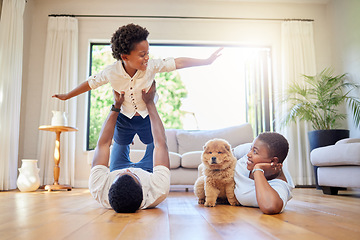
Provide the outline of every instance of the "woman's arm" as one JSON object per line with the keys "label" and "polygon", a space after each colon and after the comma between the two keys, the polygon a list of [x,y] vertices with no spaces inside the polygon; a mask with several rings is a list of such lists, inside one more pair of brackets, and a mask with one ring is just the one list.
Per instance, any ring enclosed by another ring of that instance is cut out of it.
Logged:
{"label": "woman's arm", "polygon": [[279,195],[270,185],[266,176],[282,175],[282,164],[276,164],[276,167],[270,164],[266,163],[255,164],[254,169],[261,169],[264,171],[258,170],[253,171],[252,176],[254,180],[255,184],[255,189],[257,201],[260,209],[263,213],[268,214],[276,214],[281,212],[283,206],[283,202]]}
{"label": "woman's arm", "polygon": [[269,184],[263,173],[260,171],[255,171],[254,174],[255,188],[257,201],[260,209],[263,213],[268,214],[275,214],[279,213],[282,209],[283,205],[283,201],[282,200],[278,194]]}

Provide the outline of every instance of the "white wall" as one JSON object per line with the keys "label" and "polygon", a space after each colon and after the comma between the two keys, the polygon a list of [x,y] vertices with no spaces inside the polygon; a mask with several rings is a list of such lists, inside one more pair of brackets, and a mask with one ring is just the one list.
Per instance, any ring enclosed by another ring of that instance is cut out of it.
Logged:
{"label": "white wall", "polygon": [[[29,0],[26,7],[25,18],[27,22],[25,26],[25,42],[22,106],[20,137],[20,149],[19,158],[37,158],[38,126],[50,123],[39,123],[42,87],[43,83],[43,72],[47,19],[49,14],[90,14],[121,15],[163,15],[229,17],[254,18],[307,18],[315,20],[314,25],[317,66],[319,70],[331,64],[332,49],[331,44],[328,40],[330,36],[330,27],[328,21],[328,9],[326,4],[260,3],[248,3],[241,1],[189,0],[177,1],[173,0],[133,1],[105,0],[100,1],[90,0],[61,0]],[[120,26],[132,22],[145,26],[150,32],[149,40],[190,41],[225,42],[235,42],[241,44],[271,46],[276,70],[274,78],[280,77],[279,67],[280,63],[280,21],[249,21],[211,20],[180,20],[146,19],[100,18],[78,18],[79,24],[79,83],[85,80],[88,72],[88,56],[89,42],[94,39],[109,39],[114,31]],[[85,145],[86,127],[86,93],[78,97],[77,127],[79,130],[76,134],[76,178],[75,187],[86,187],[90,169],[86,159]]]}
{"label": "white wall", "polygon": [[[332,0],[329,6],[329,21],[333,27],[332,29],[333,49],[334,49],[332,57],[336,70],[340,73],[347,73],[350,79],[360,84],[360,14],[360,0]],[[350,131],[350,137],[355,137],[360,138],[360,129],[355,127],[351,117],[347,119]],[[360,96],[360,91],[352,93],[358,97]],[[350,112],[347,113],[351,116]]]}

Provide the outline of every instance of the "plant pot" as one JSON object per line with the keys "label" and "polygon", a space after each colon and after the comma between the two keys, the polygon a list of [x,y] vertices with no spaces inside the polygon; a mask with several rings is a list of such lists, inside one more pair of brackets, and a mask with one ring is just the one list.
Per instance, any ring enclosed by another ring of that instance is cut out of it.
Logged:
{"label": "plant pot", "polygon": [[[333,129],[329,130],[317,130],[308,132],[308,136],[310,145],[310,151],[311,151],[316,148],[321,147],[332,145],[333,145],[338,141],[345,138],[349,138],[349,130],[341,129]],[[321,189],[318,184],[317,173],[317,166],[314,166],[314,172],[315,176],[316,186],[317,189]]]}
{"label": "plant pot", "polygon": [[316,148],[321,147],[332,145],[333,145],[338,141],[345,138],[349,138],[349,130],[341,129],[333,129],[329,130],[317,130],[308,132],[309,141],[310,145],[310,151],[311,151]]}

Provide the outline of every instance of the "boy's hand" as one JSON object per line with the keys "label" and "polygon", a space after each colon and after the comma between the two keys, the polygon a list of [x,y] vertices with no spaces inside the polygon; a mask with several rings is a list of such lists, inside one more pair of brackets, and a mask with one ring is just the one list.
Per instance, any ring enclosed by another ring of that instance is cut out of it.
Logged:
{"label": "boy's hand", "polygon": [[61,100],[68,100],[69,99],[68,94],[55,94],[51,97],[53,98],[57,98]]}
{"label": "boy's hand", "polygon": [[155,80],[154,80],[150,88],[147,93],[145,89],[142,90],[142,97],[146,105],[147,104],[153,102],[154,102],[154,98],[156,91],[156,85]]}
{"label": "boy's hand", "polygon": [[212,64],[220,55],[221,57],[221,53],[220,53],[223,49],[223,47],[222,47],[218,49],[206,60],[210,63],[208,64]]}
{"label": "boy's hand", "polygon": [[120,93],[116,92],[118,91],[113,90],[114,100],[114,104],[115,108],[120,108],[123,102],[124,102],[124,98],[125,92],[123,91]]}

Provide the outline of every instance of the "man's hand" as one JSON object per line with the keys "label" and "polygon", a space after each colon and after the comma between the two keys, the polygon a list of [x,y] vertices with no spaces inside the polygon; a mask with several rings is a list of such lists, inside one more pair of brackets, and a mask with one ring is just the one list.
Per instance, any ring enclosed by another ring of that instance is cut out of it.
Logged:
{"label": "man's hand", "polygon": [[155,80],[154,80],[149,90],[148,91],[147,93],[145,89],[142,90],[142,97],[146,105],[147,105],[152,102],[154,102],[154,98],[156,91],[156,84]]}
{"label": "man's hand", "polygon": [[113,90],[114,100],[114,104],[115,108],[120,108],[123,102],[124,102],[124,97],[125,93],[123,90],[120,95],[117,91]]}

